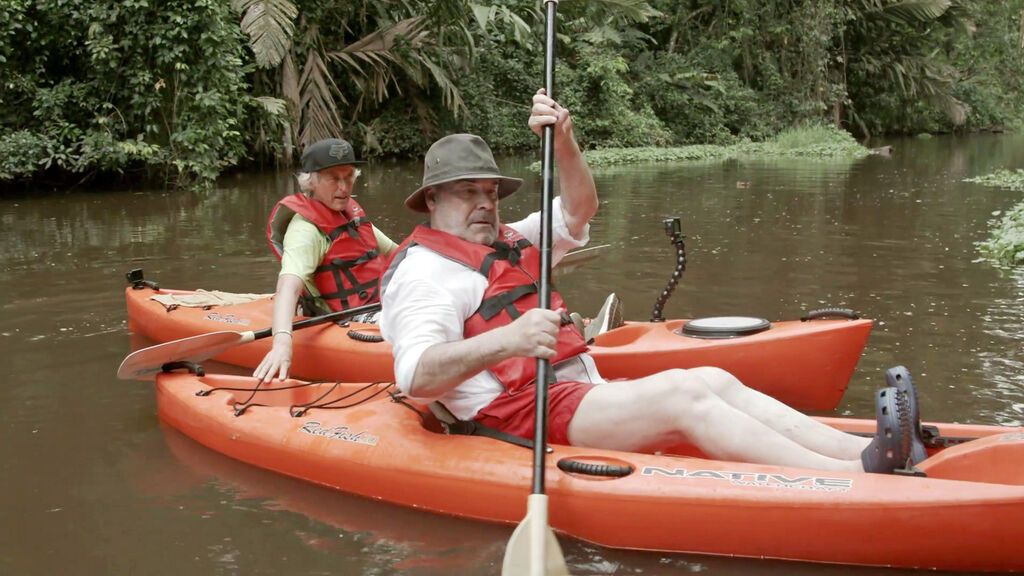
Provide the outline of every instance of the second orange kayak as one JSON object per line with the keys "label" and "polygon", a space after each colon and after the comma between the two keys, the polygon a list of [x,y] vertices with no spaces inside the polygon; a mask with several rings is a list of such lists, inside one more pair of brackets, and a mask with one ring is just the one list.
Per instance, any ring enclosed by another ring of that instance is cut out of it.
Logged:
{"label": "second orange kayak", "polygon": [[[870,320],[775,321],[768,329],[755,334],[724,339],[696,338],[680,334],[684,319],[658,323],[633,321],[598,336],[590,351],[603,377],[609,379],[637,378],[667,369],[713,366],[728,370],[747,385],[771,395],[796,408],[807,410],[830,410],[836,407],[845,391],[873,326]],[[387,342],[374,341],[379,334],[377,326],[354,323],[344,326],[325,324],[294,332],[293,376],[312,380],[393,381],[392,353]],[[268,298],[241,304],[205,308],[168,308],[150,298],[158,292],[152,288],[126,289],[129,330],[158,343],[224,330],[246,331],[262,329],[271,325],[272,300]],[[230,349],[215,359],[244,367],[255,367],[272,346],[268,338]],[[162,289],[158,293],[186,295],[193,291]]]}

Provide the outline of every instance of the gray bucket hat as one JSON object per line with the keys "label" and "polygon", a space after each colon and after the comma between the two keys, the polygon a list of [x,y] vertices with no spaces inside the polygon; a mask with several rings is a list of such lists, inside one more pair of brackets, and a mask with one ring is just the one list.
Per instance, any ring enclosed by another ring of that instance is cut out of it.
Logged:
{"label": "gray bucket hat", "polygon": [[355,165],[365,163],[356,159],[352,145],[343,139],[332,138],[318,141],[308,146],[304,151],[301,158],[302,171],[308,173],[315,172],[339,165]]}
{"label": "gray bucket hat", "polygon": [[499,179],[498,198],[504,198],[516,191],[522,184],[522,179],[506,177],[500,174],[492,153],[486,142],[478,136],[470,134],[454,134],[439,139],[428,149],[424,161],[424,173],[421,187],[406,198],[405,205],[416,212],[428,212],[424,194],[425,190],[433,186],[447,182],[468,179]]}

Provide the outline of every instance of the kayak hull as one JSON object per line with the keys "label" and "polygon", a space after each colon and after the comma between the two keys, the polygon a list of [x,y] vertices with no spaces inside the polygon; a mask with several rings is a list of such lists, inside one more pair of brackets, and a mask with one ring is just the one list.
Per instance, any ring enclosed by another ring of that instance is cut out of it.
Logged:
{"label": "kayak hull", "polygon": [[[938,476],[926,478],[820,471],[709,460],[691,447],[679,447],[671,457],[555,445],[547,460],[546,481],[551,527],[562,533],[607,547],[863,565],[974,571],[1024,571],[1018,543],[1024,540],[1024,428],[938,424],[941,435],[969,440],[946,450],[937,449],[920,467]],[[446,435],[430,430],[412,410],[390,400],[390,384],[317,384],[295,388],[297,380],[273,385],[283,389],[260,392],[252,406],[236,417],[235,403],[249,397],[250,392],[219,390],[199,397],[213,388],[253,388],[252,378],[162,373],[156,379],[158,415],[163,421],[209,448],[246,463],[348,493],[453,516],[512,525],[522,520],[531,483],[531,451],[484,437]],[[597,477],[562,471],[556,463],[569,459],[595,464],[631,466],[633,471],[622,478]],[[829,418],[822,421],[847,431],[864,432],[873,429],[872,421]],[[319,398],[343,409],[315,408],[293,417],[289,407]],[[974,470],[974,479],[959,479],[960,470]]]}
{"label": "kayak hull", "polygon": [[[685,320],[672,320],[662,323],[632,322],[597,337],[590,351],[601,373],[607,379],[639,378],[667,369],[715,366],[729,371],[747,385],[768,394],[796,408],[807,410],[834,410],[844,394],[873,326],[871,320],[776,321],[768,331],[730,339],[702,339],[678,334]],[[349,334],[380,335],[377,326],[353,323],[344,327],[330,323],[293,332],[293,376],[314,380],[371,381],[393,381],[391,348],[387,342],[368,342],[352,338]],[[211,332],[227,330],[246,331],[262,329],[271,324],[272,301],[268,299],[210,309],[181,307],[171,310],[150,298],[157,292],[149,288],[137,289],[126,289],[129,330],[156,342],[166,342]],[[269,338],[231,348],[214,359],[227,363],[255,368],[273,344]],[[188,291],[161,289],[164,294],[192,294]]]}

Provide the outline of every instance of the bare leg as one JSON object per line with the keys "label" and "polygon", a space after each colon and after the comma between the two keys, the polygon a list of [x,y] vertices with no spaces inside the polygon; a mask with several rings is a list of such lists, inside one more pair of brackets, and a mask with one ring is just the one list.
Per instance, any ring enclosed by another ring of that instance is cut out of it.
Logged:
{"label": "bare leg", "polygon": [[815,420],[769,396],[745,386],[736,378],[726,371],[716,368],[705,367],[685,371],[703,379],[711,391],[735,408],[743,412],[797,443],[815,452],[823,455],[846,460],[858,459],[861,453],[870,443],[871,439],[845,433]]}
{"label": "bare leg", "polygon": [[572,444],[602,448],[633,451],[652,450],[689,440],[712,458],[755,463],[793,466],[836,471],[863,471],[860,458],[842,459],[821,455],[799,444],[742,411],[731,406],[711,390],[700,376],[681,370],[672,370],[637,380],[598,386],[589,393],[581,403],[569,427],[569,437]]}

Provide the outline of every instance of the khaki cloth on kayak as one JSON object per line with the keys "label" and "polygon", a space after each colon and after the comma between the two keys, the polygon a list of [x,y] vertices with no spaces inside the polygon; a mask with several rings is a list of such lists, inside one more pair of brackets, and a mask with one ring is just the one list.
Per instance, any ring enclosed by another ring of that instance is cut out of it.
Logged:
{"label": "khaki cloth on kayak", "polygon": [[214,306],[223,306],[241,304],[272,297],[274,294],[263,294],[233,293],[214,290],[210,291],[199,289],[193,293],[185,294],[159,294],[151,296],[151,299],[163,304],[166,308],[177,307],[187,307],[206,308]]}

